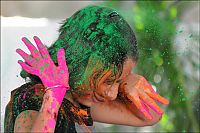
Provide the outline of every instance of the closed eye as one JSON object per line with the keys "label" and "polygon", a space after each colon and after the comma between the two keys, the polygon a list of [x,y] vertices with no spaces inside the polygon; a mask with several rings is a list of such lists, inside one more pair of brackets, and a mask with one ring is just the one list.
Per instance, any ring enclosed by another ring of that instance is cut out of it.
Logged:
{"label": "closed eye", "polygon": [[122,81],[122,79],[118,80],[117,79],[116,83],[121,83]]}
{"label": "closed eye", "polygon": [[106,80],[103,82],[109,85],[112,85],[114,82],[114,80]]}

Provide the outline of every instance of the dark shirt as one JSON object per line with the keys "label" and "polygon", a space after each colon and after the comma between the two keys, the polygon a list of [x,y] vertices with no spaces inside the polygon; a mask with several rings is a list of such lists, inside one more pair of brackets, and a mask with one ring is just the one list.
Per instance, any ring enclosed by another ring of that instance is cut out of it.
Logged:
{"label": "dark shirt", "polygon": [[[34,110],[39,111],[41,107],[43,99],[44,91],[44,86],[41,84],[26,83],[18,88],[13,90],[11,93],[11,97],[9,102],[6,107],[4,123],[4,131],[7,132],[14,132],[14,127],[15,121],[18,115],[22,112],[26,110]],[[82,124],[84,124],[87,126],[91,126],[93,125],[93,121],[90,114],[90,108],[80,104],[80,108],[73,105],[70,101],[64,98],[64,99],[58,113],[55,130],[55,133],[76,133],[75,122]],[[78,113],[74,113],[75,112],[77,112],[82,109],[86,111],[87,111],[88,116],[82,116],[76,114]],[[73,108],[74,111],[72,113],[71,109]]]}

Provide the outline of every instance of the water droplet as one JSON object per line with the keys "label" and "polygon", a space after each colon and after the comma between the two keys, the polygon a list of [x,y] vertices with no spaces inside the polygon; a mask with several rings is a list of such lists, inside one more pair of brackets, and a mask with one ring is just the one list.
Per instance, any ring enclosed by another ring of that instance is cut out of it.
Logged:
{"label": "water droplet", "polygon": [[189,38],[192,38],[194,36],[191,34],[189,34]]}
{"label": "water droplet", "polygon": [[183,29],[182,29],[178,31],[178,33],[182,33],[183,31]]}
{"label": "water droplet", "polygon": [[154,76],[154,81],[155,83],[159,83],[161,80],[161,76],[157,74]]}

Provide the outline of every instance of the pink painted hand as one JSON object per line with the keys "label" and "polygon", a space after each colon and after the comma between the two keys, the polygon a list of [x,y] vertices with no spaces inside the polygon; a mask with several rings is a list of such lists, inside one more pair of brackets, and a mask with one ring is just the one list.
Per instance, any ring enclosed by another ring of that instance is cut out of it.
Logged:
{"label": "pink painted hand", "polygon": [[16,51],[25,61],[26,62],[18,61],[18,62],[24,70],[31,74],[36,75],[40,78],[42,82],[45,87],[50,87],[58,85],[63,86],[58,88],[53,88],[51,89],[55,97],[59,102],[59,103],[62,102],[63,98],[65,94],[66,90],[69,90],[69,85],[68,81],[69,79],[69,75],[68,68],[66,64],[65,55],[64,49],[62,48],[58,50],[57,58],[58,62],[58,66],[55,65],[51,58],[47,49],[43,43],[41,42],[39,38],[35,36],[34,39],[35,42],[38,48],[38,51],[36,48],[27,38],[23,37],[22,40],[28,48],[31,53],[31,55],[29,55],[22,50],[21,49],[17,49]]}
{"label": "pink painted hand", "polygon": [[125,81],[120,88],[122,93],[136,106],[138,110],[142,112],[142,113],[147,119],[151,120],[152,118],[152,117],[146,105],[147,105],[160,115],[164,113],[163,112],[162,109],[158,106],[154,100],[156,100],[161,103],[165,105],[169,104],[169,101],[161,96],[157,93],[154,90],[148,81],[142,76],[136,74],[132,74],[127,77],[126,77]]}

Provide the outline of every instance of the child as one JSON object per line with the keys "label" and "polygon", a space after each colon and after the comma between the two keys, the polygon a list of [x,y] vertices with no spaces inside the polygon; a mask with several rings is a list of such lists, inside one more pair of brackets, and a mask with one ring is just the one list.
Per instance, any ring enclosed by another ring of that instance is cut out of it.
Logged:
{"label": "child", "polygon": [[31,52],[30,56],[20,49],[17,49],[17,53],[22,56],[25,62],[20,61],[18,62],[24,70],[20,73],[23,78],[30,78],[30,82],[25,84],[11,92],[11,99],[6,109],[5,124],[5,131],[24,132],[76,132],[75,126],[75,122],[85,127],[85,131],[90,132],[87,126],[91,126],[93,121],[116,124],[135,126],[141,126],[152,125],[159,121],[163,112],[154,100],[156,100],[166,105],[168,101],[155,92],[147,81],[143,76],[131,73],[137,63],[138,55],[136,40],[134,33],[126,21],[114,10],[109,8],[97,6],[89,6],[78,11],[69,18],[65,20],[59,31],[60,35],[53,45],[47,48],[41,42],[38,37],[33,37],[38,49],[26,38],[21,39]]}

